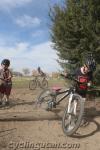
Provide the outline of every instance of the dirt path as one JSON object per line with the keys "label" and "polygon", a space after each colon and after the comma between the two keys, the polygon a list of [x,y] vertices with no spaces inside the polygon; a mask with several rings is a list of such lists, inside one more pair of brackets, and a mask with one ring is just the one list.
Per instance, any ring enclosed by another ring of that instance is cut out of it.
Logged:
{"label": "dirt path", "polygon": [[71,149],[88,150],[89,148],[92,150],[100,150],[100,102],[96,100],[95,107],[96,109],[93,108],[94,104],[94,102],[87,102],[86,109],[87,109],[87,115],[89,122],[89,124],[85,127],[80,127],[78,131],[76,137],[73,138],[65,136],[62,130],[61,123],[61,118],[63,114],[64,106],[65,102],[51,112],[48,112],[39,108],[37,109],[34,104],[36,98],[40,91],[41,90],[34,91],[30,91],[27,89],[15,89],[17,90],[13,90],[12,99],[9,107],[4,107],[0,108],[0,150],[59,150],[57,149],[62,150],[66,149],[67,150]]}

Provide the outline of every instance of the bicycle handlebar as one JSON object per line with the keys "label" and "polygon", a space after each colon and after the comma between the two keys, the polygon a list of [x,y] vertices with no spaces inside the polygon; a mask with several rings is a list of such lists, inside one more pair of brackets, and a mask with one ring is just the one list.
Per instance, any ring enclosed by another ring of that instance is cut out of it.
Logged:
{"label": "bicycle handlebar", "polygon": [[66,78],[74,81],[78,83],[79,84],[87,85],[88,87],[88,83],[83,83],[79,81],[73,77],[69,77],[64,75],[65,74],[59,74],[62,76]]}
{"label": "bicycle handlebar", "polygon": [[64,74],[60,74],[61,76],[68,79],[73,80],[80,83],[78,80],[72,77],[66,76]]}

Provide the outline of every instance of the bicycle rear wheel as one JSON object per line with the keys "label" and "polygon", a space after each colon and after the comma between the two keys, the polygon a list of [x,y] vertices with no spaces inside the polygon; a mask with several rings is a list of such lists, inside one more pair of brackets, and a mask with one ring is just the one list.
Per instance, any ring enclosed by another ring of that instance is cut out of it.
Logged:
{"label": "bicycle rear wheel", "polygon": [[65,109],[64,114],[62,121],[62,128],[64,133],[68,136],[73,136],[73,135],[78,129],[81,123],[84,112],[84,102],[82,98],[82,97],[77,94],[74,94],[73,97],[73,99],[70,105],[70,108],[68,108],[68,103],[67,106]]}
{"label": "bicycle rear wheel", "polygon": [[45,79],[43,79],[41,84],[41,88],[46,89],[48,88],[48,81]]}
{"label": "bicycle rear wheel", "polygon": [[52,91],[50,89],[46,89],[42,91],[39,95],[36,102],[36,105],[38,105],[42,108],[46,110],[51,110],[49,109],[48,108],[48,104],[53,101]]}
{"label": "bicycle rear wheel", "polygon": [[35,90],[37,86],[37,81],[35,80],[31,80],[29,83],[29,89],[31,90]]}

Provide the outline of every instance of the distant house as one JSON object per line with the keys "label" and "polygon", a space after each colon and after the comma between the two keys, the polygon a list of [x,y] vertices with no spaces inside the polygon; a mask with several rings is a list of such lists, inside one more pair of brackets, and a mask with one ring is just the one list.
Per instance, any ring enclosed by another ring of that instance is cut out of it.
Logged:
{"label": "distant house", "polygon": [[22,73],[18,72],[13,72],[13,76],[18,77],[22,77],[24,75]]}
{"label": "distant house", "polygon": [[57,72],[52,72],[52,78],[59,78],[59,73]]}

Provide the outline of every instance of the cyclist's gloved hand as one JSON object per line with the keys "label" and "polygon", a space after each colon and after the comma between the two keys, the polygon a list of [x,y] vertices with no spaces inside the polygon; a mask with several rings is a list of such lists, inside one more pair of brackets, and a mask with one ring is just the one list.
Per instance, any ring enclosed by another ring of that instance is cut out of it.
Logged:
{"label": "cyclist's gloved hand", "polygon": [[87,83],[87,85],[90,89],[93,85],[91,81]]}

